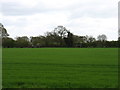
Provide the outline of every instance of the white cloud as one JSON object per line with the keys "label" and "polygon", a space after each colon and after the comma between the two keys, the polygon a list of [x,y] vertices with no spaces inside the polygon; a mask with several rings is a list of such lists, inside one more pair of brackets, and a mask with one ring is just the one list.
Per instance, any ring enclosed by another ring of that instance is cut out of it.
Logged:
{"label": "white cloud", "polygon": [[11,37],[22,36],[26,35],[27,36],[32,36],[43,35],[46,31],[50,31],[54,29],[57,25],[63,25],[69,29],[75,34],[82,35],[92,35],[96,37],[97,35],[101,34],[105,34],[107,35],[109,40],[117,40],[117,15],[118,13],[117,12],[118,0],[2,0],[0,5],[2,8],[2,10],[0,10],[0,17],[2,17],[3,19],[0,18],[0,20],[4,25],[8,31]]}
{"label": "white cloud", "polygon": [[117,29],[118,25],[117,24],[117,19],[115,18],[109,18],[105,19],[97,18],[81,17],[83,18],[78,18],[71,21],[70,22],[68,25],[69,29],[70,28],[72,29],[70,30],[76,34],[81,35],[91,35],[95,37],[96,37],[101,34],[105,34],[107,35],[109,40],[111,40],[115,38],[117,39],[118,36],[117,35],[118,31],[117,33],[118,30]]}

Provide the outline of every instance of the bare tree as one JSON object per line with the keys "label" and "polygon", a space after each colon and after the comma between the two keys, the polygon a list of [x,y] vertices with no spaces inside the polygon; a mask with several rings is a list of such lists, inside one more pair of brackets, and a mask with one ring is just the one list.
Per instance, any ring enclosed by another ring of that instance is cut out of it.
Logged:
{"label": "bare tree", "polygon": [[97,37],[98,41],[107,41],[107,36],[105,34],[101,34],[103,35],[100,35]]}
{"label": "bare tree", "polygon": [[6,37],[10,35],[8,34],[7,31],[1,23],[0,24],[0,36],[2,37]]}
{"label": "bare tree", "polygon": [[67,36],[67,34],[68,30],[64,27],[63,26],[59,26],[54,29],[54,33],[58,34],[61,38],[63,38]]}

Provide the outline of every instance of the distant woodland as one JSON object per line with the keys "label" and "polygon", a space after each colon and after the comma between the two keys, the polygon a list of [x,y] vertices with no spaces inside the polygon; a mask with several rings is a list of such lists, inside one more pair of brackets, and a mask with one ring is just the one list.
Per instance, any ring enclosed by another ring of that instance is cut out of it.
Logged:
{"label": "distant woodland", "polygon": [[92,36],[87,36],[89,35],[84,36],[80,36],[76,35],[68,30],[63,26],[57,26],[54,30],[50,32],[46,32],[45,35],[37,36],[33,37],[32,35],[29,39],[27,36],[18,37],[14,40],[13,38],[9,37],[9,34],[8,34],[6,29],[1,25],[2,35],[2,44],[3,48],[33,48],[50,47],[71,47],[76,48],[74,47],[83,48],[111,48],[118,47],[119,45],[120,38],[118,38],[118,41],[107,41],[107,36],[104,34],[100,35],[99,34],[97,38],[95,38]]}

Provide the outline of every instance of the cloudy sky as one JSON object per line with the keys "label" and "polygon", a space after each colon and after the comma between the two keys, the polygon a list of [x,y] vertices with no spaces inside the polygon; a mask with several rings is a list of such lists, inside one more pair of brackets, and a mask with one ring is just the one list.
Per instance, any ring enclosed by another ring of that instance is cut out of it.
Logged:
{"label": "cloudy sky", "polygon": [[30,37],[31,36],[35,36],[44,35],[44,33],[48,31],[52,31],[53,29],[59,25],[63,25],[64,26],[69,30],[76,35],[82,35],[80,36],[87,35],[91,35],[95,37],[95,39],[98,35],[102,34],[106,34],[108,38],[108,40],[117,40],[118,34],[118,1],[120,0],[0,0],[0,21],[4,26],[7,30],[10,35],[10,37],[13,37],[14,38],[18,36],[26,36]]}

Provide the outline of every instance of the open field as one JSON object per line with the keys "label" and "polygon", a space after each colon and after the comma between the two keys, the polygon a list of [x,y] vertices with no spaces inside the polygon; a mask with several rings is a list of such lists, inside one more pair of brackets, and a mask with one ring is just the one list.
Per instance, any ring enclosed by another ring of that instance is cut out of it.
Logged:
{"label": "open field", "polygon": [[3,48],[3,88],[114,88],[118,86],[118,49],[116,48]]}

